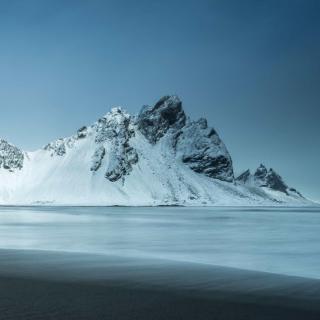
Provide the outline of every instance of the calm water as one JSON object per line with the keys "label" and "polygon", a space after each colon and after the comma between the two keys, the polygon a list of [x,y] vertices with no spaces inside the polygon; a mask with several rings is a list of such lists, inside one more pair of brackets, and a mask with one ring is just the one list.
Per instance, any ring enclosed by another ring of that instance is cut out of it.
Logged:
{"label": "calm water", "polygon": [[157,258],[196,262],[293,275],[320,278],[320,208],[169,208],[86,208],[64,207],[30,208],[16,207],[12,208],[2,207],[0,211],[0,248],[55,250],[109,254],[123,256]]}

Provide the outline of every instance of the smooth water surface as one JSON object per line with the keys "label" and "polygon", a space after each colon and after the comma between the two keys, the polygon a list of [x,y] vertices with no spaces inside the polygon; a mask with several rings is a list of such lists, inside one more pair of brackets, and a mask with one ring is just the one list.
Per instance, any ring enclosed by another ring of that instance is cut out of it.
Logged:
{"label": "smooth water surface", "polygon": [[28,249],[51,250],[109,254],[122,256],[155,258],[203,263],[240,268],[316,278],[320,278],[320,208],[199,208],[167,207],[148,208],[102,207],[0,207],[0,248],[9,249]]}

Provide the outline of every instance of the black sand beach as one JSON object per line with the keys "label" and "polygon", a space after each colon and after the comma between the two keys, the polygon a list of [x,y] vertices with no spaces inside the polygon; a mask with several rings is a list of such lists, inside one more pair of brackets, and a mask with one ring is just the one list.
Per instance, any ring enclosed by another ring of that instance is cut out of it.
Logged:
{"label": "black sand beach", "polygon": [[304,319],[320,319],[320,280],[286,276],[189,263],[177,263],[168,261],[121,258],[113,256],[92,255],[37,251],[24,251],[0,250],[0,319],[153,319]]}

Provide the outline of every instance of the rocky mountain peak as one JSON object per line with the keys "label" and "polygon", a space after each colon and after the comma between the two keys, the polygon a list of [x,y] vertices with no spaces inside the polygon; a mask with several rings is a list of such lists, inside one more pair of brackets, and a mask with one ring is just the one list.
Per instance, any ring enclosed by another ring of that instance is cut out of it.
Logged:
{"label": "rocky mountain peak", "polygon": [[138,116],[136,121],[138,129],[147,139],[152,144],[156,144],[167,132],[171,132],[171,144],[178,158],[191,169],[199,174],[203,174],[209,177],[230,182],[234,180],[232,161],[228,151],[216,132],[213,128],[208,128],[207,119],[201,118],[197,121],[188,121],[183,109],[181,100],[176,96],[164,96],[152,107],[144,106]]}
{"label": "rocky mountain peak", "polygon": [[20,149],[13,145],[9,143],[5,140],[1,139],[0,142],[0,169],[2,168],[6,170],[13,171],[16,169],[22,169],[24,161],[24,155],[22,151]]}
{"label": "rocky mountain peak", "polygon": [[163,137],[170,128],[179,129],[183,127],[186,122],[186,116],[184,112],[182,107],[182,103],[177,96],[164,96],[152,107],[148,106],[144,106],[141,110],[137,118],[137,124],[138,128],[143,135],[147,138],[150,143],[155,144],[159,139]]}
{"label": "rocky mountain peak", "polygon": [[116,137],[122,138],[126,135],[130,134],[129,130],[129,126],[131,118],[131,116],[120,107],[116,107],[111,109],[111,111],[104,116],[105,117],[100,118],[94,126],[96,133],[95,142],[100,143],[112,139]]}
{"label": "rocky mountain peak", "polygon": [[254,177],[258,182],[259,180],[264,181],[267,175],[268,171],[266,167],[262,164],[260,164],[260,165],[256,170],[254,174]]}
{"label": "rocky mountain peak", "polygon": [[287,186],[283,181],[282,177],[279,175],[271,168],[268,170],[262,163],[257,169],[254,174],[254,179],[257,185],[263,187],[268,187],[272,189],[284,192],[286,192]]}
{"label": "rocky mountain peak", "polygon": [[131,121],[131,116],[119,107],[111,109],[109,113],[98,121],[95,127],[96,134],[95,137],[95,141],[98,145],[92,159],[91,171],[96,172],[102,167],[102,163],[106,154],[105,143],[109,144],[109,155],[108,153],[109,161],[107,166],[105,169],[105,176],[109,181],[113,182],[117,181],[127,175],[132,171],[132,166],[138,162],[138,155],[135,149],[130,144],[130,139],[134,134],[134,130]]}
{"label": "rocky mountain peak", "polygon": [[255,174],[251,174],[250,170],[247,170],[241,174],[236,178],[236,181],[243,184],[269,188],[269,189],[282,192],[288,195],[288,194],[292,193],[301,197],[303,196],[294,188],[289,188],[287,184],[286,184],[281,176],[272,168],[268,169],[262,164],[256,169]]}

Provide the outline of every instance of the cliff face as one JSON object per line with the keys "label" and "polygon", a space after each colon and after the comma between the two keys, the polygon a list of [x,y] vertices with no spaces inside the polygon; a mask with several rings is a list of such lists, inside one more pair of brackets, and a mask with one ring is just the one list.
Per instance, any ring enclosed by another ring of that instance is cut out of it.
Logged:
{"label": "cliff face", "polygon": [[197,121],[187,121],[186,116],[182,108],[182,103],[177,96],[165,96],[156,103],[154,107],[144,107],[139,114],[137,121],[137,127],[150,143],[155,144],[166,134],[170,135],[173,148],[177,155],[178,160],[180,160],[195,172],[217,179],[230,182],[234,180],[232,163],[231,158],[225,146],[214,129],[208,127],[206,119],[201,119]]}

